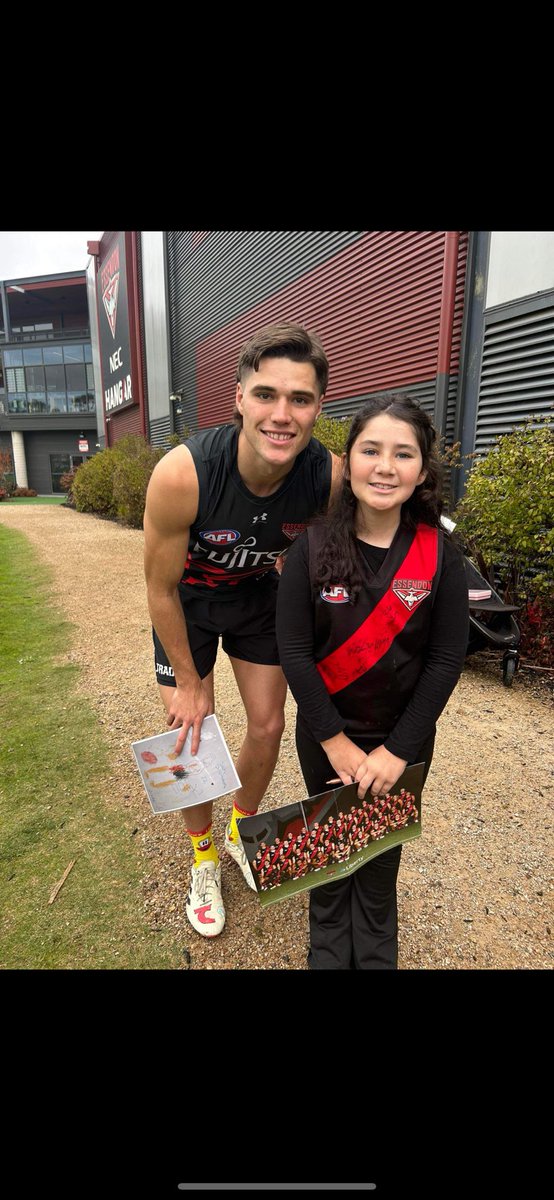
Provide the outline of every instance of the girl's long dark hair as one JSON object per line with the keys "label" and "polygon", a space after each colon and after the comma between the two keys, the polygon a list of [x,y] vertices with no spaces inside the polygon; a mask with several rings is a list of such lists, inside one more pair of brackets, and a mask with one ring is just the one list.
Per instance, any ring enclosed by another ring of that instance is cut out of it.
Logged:
{"label": "girl's long dark hair", "polygon": [[[414,430],[427,474],[425,480],[417,486],[409,499],[402,506],[401,521],[413,529],[421,522],[438,528],[442,507],[442,470],[437,451],[435,430],[428,415],[411,396],[403,393],[383,393],[373,397],[360,408],[353,418],[345,447],[346,460],[349,464],[352,446],[370,419],[384,413],[395,419],[405,421]],[[331,584],[340,584],[348,590],[351,604],[355,602],[362,584],[359,566],[359,552],[356,540],[356,520],[357,500],[352,490],[349,479],[345,477],[341,487],[326,516],[317,520],[325,529],[318,556],[314,583],[317,590]]]}

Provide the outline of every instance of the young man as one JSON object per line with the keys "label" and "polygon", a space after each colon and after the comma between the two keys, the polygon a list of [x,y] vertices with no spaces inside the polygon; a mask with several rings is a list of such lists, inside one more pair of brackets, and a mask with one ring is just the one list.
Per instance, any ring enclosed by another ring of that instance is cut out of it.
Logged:
{"label": "young man", "polygon": [[[331,489],[341,478],[341,463],[311,435],[321,409],[328,378],[328,362],[320,340],[298,325],[286,322],[261,329],[242,347],[237,368],[235,423],[202,430],[168,453],[155,467],[148,489],[144,521],[146,590],[154,631],[157,678],[170,729],[180,729],[175,745],[178,753],[192,727],[192,754],[197,753],[203,718],[214,711],[213,671],[220,637],[231,662],[247,718],[246,735],[236,765],[242,785],[235,798],[231,820],[225,834],[225,849],[239,866],[249,886],[255,887],[238,835],[237,820],[257,811],[276,764],[283,729],[286,682],[280,668],[275,635],[276,596],[279,577],[274,565],[315,513],[326,509]],[[212,804],[206,803],[182,811],[195,854],[186,912],[193,929],[207,938],[220,934],[225,922],[218,851],[212,839]]]}

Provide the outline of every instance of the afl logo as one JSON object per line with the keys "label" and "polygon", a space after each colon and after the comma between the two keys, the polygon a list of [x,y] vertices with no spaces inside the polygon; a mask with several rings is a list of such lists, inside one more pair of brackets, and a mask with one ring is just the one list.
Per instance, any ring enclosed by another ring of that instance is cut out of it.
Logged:
{"label": "afl logo", "polygon": [[328,586],[322,589],[320,595],[323,600],[329,603],[337,604],[348,603],[349,599],[349,595],[346,589],[339,585],[334,586]]}
{"label": "afl logo", "polygon": [[221,530],[200,531],[200,537],[212,544],[217,545],[225,545],[235,543],[240,537],[240,532],[232,529],[219,529]]}

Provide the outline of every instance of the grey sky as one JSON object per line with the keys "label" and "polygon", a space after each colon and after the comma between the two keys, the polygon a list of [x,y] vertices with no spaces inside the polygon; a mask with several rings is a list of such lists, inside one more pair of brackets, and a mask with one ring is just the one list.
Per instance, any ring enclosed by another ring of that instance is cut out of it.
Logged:
{"label": "grey sky", "polygon": [[88,261],[87,240],[98,240],[101,236],[101,232],[52,232],[42,231],[20,232],[0,231],[0,279],[12,279],[79,270],[85,270]]}

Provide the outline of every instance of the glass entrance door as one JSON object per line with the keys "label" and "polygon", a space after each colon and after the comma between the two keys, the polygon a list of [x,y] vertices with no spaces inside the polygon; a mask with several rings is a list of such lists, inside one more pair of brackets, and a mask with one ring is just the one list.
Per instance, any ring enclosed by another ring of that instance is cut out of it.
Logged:
{"label": "glass entrance door", "polygon": [[64,489],[60,485],[61,476],[78,467],[92,455],[76,455],[59,453],[50,455],[50,465],[52,485],[52,492],[56,494],[64,493]]}

